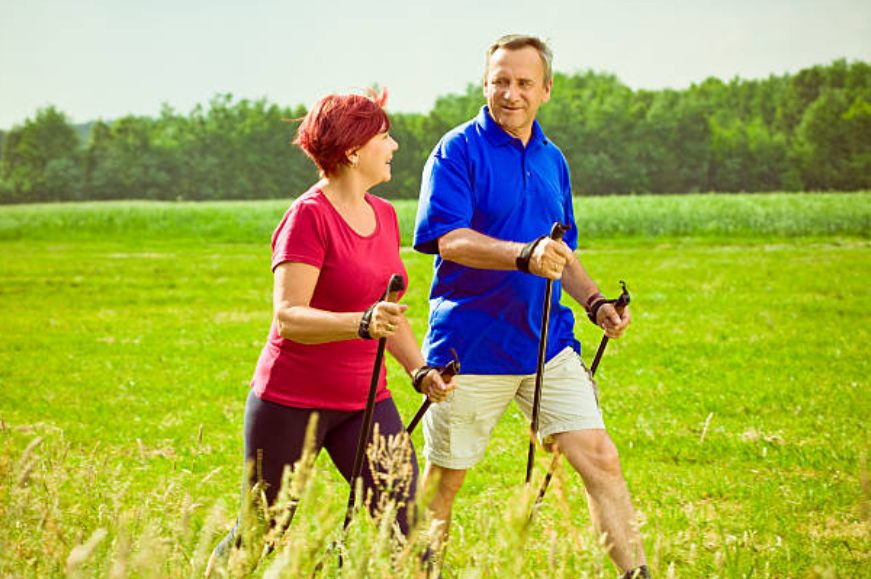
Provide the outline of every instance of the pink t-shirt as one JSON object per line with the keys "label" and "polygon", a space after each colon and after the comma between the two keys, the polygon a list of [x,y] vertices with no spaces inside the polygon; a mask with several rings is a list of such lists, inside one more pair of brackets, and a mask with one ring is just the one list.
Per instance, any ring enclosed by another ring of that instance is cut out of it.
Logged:
{"label": "pink t-shirt", "polygon": [[[285,261],[301,262],[320,268],[320,274],[310,302],[310,307],[336,312],[363,312],[383,295],[392,274],[400,274],[407,281],[407,274],[399,255],[400,235],[395,210],[388,202],[367,193],[365,199],[375,211],[376,229],[370,236],[361,236],[350,227],[320,190],[314,187],[294,202],[274,232],[272,240],[272,270]],[[356,339],[309,345],[279,337],[274,319],[268,339],[261,353],[251,385],[258,397],[291,407],[359,410],[365,407],[374,364],[378,340]],[[386,385],[386,368],[382,367],[376,401],[391,397]]]}

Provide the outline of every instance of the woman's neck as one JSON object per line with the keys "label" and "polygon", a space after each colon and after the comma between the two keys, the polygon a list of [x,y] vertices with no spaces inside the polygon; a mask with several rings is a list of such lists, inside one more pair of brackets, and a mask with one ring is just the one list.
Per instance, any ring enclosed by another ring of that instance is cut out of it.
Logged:
{"label": "woman's neck", "polygon": [[333,204],[351,209],[358,208],[365,204],[365,199],[366,189],[360,181],[353,173],[347,172],[343,172],[336,175],[322,178],[318,185],[321,190]]}
{"label": "woman's neck", "polygon": [[365,200],[366,190],[354,183],[354,179],[347,179],[323,178],[319,184],[319,188],[328,201],[351,228],[360,235],[365,236],[371,235],[377,227],[377,222],[374,210]]}

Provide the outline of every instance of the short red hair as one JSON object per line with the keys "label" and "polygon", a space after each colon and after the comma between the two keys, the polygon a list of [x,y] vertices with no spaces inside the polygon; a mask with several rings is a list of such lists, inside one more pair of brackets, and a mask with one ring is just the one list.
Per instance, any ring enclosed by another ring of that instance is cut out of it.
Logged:
{"label": "short red hair", "polygon": [[361,147],[375,136],[388,130],[390,126],[389,118],[383,108],[387,98],[387,92],[385,88],[380,95],[373,90],[369,90],[369,97],[358,95],[329,95],[319,100],[303,119],[293,143],[300,146],[303,150],[315,163],[324,175],[333,175],[341,164],[348,165],[347,151]]}

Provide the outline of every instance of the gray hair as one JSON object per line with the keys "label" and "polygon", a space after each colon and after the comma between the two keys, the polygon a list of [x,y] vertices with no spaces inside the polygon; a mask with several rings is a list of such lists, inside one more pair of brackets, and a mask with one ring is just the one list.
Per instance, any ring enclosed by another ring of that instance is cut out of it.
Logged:
{"label": "gray hair", "polygon": [[552,78],[552,67],[553,53],[547,44],[546,40],[535,36],[516,34],[508,34],[499,38],[488,50],[485,69],[485,78],[489,70],[489,65],[491,57],[498,49],[517,50],[527,47],[532,47],[538,52],[545,69],[544,84],[548,85]]}

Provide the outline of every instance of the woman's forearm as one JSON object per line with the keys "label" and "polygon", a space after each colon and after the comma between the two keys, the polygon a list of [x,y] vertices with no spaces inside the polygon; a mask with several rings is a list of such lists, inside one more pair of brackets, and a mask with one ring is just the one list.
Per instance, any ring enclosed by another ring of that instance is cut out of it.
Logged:
{"label": "woman's forearm", "polygon": [[358,331],[363,312],[332,312],[318,309],[307,306],[297,305],[281,308],[277,311],[275,316],[278,332],[281,337],[303,344],[317,344],[359,338]]}

